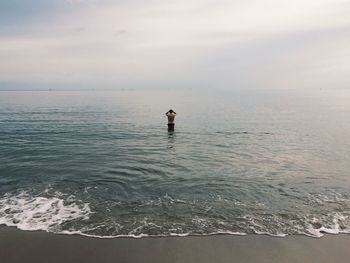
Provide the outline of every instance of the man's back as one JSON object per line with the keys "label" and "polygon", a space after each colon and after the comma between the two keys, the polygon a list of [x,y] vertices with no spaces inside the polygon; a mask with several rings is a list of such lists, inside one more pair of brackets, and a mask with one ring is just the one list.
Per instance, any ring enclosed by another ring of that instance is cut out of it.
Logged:
{"label": "man's back", "polygon": [[166,115],[168,118],[168,124],[174,124],[174,121],[176,114],[177,113],[172,110],[169,110],[166,114]]}

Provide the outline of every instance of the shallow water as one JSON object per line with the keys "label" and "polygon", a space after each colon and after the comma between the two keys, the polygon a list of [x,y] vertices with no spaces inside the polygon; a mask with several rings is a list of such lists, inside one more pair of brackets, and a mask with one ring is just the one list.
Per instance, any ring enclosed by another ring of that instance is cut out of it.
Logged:
{"label": "shallow water", "polygon": [[[0,97],[0,224],[12,225],[25,230],[44,230],[57,233],[76,233],[98,237],[230,233],[242,234],[261,233],[282,236],[288,234],[303,234],[320,237],[324,232],[337,233],[350,231],[350,91],[325,91],[317,90],[312,92],[282,91],[200,92],[191,91],[167,91],[1,91]],[[175,131],[168,131],[164,113],[171,107],[177,112]]]}

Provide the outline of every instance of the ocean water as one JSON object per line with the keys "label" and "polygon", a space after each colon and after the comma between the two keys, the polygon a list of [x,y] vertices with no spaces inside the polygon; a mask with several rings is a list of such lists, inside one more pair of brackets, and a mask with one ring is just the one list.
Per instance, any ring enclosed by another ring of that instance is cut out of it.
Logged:
{"label": "ocean water", "polygon": [[[0,224],[16,227],[23,230],[43,230],[49,232],[104,237],[133,236],[205,235],[219,233],[242,234],[267,234],[277,236],[300,234],[318,237],[326,233],[350,233],[350,90],[278,91],[167,91],[147,91],[126,90],[118,91],[0,91]],[[175,130],[168,130],[164,113],[172,107],[177,113]]]}

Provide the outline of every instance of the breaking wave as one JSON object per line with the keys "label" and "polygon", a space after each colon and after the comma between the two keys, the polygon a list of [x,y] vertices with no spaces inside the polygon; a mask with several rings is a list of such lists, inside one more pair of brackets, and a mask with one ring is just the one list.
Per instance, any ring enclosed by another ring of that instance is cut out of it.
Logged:
{"label": "breaking wave", "polygon": [[36,197],[32,196],[26,192],[23,192],[15,196],[5,195],[0,199],[0,223],[9,226],[14,226],[22,230],[42,230],[50,232],[61,232],[62,226],[66,223],[78,220],[87,220],[91,212],[89,204],[85,204],[78,200],[76,200],[74,196],[70,196],[64,199],[60,198],[61,193],[57,193],[57,197],[44,197],[38,196]]}
{"label": "breaking wave", "polygon": [[[66,195],[56,191],[54,195],[34,196],[25,191],[15,195],[5,194],[0,200],[0,225],[12,226],[22,230],[34,231],[39,230],[55,233],[103,238],[131,237],[136,238],[156,236],[175,236],[227,234],[234,235],[260,234],[281,237],[298,234],[314,237],[321,237],[326,233],[331,234],[350,233],[350,227],[349,214],[337,212],[320,216],[295,216],[294,218],[271,215],[267,218],[262,215],[247,215],[240,218],[241,222],[238,228],[238,223],[231,219],[223,220],[194,216],[188,221],[179,222],[163,221],[150,217],[142,218],[132,221],[124,221],[120,218],[100,218],[97,211],[93,212],[89,203],[85,203],[72,195]],[[157,200],[162,203],[167,201],[167,205],[177,203],[170,196],[166,195],[163,200]],[[144,202],[150,206],[154,206],[154,202]],[[181,204],[187,203],[181,199]]]}

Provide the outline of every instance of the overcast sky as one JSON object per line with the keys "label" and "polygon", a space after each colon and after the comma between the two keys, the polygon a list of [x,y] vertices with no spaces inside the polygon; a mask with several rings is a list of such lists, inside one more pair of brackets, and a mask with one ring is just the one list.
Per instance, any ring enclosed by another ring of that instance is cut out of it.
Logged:
{"label": "overcast sky", "polygon": [[246,88],[303,89],[322,88],[337,89],[350,88],[350,0],[154,0],[0,0],[0,88],[14,88],[44,86],[50,87],[129,88],[169,87],[176,88],[208,88],[239,89]]}

